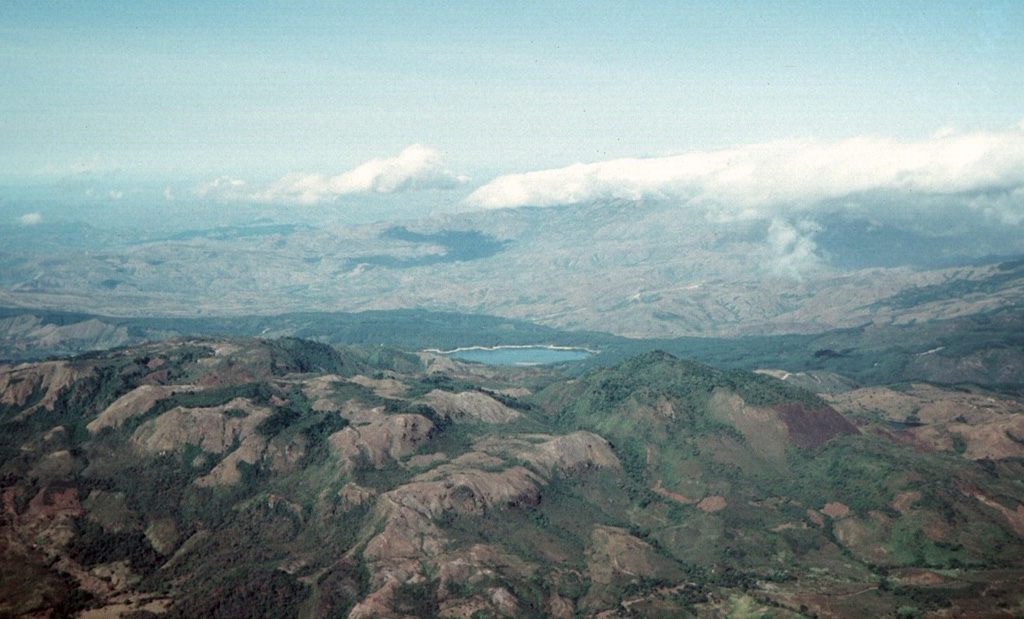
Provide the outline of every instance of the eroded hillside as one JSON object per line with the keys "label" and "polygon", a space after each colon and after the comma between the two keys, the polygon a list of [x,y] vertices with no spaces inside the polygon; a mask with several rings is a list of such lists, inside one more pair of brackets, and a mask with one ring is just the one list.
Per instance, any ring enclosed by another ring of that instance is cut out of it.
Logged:
{"label": "eroded hillside", "polygon": [[720,370],[653,352],[571,379],[543,369],[497,368],[384,349],[337,349],[303,340],[215,339],[170,340],[65,360],[0,367],[2,421],[0,613],[34,616],[427,616],[734,616],[771,610],[779,616],[877,616],[900,613],[1011,616],[1020,611],[1024,526],[1018,402],[919,384],[902,391],[864,388],[836,378],[820,396],[798,386],[796,377]]}

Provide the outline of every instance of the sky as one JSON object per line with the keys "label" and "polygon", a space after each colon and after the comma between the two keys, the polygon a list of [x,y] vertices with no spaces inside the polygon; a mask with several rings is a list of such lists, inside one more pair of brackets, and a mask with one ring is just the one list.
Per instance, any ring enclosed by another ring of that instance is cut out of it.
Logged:
{"label": "sky", "polygon": [[964,238],[987,239],[986,252],[1008,255],[1024,248],[1024,13],[1024,1],[653,2],[325,1],[212,2],[193,0],[0,0],[0,218],[5,230],[44,233],[49,224],[78,222],[150,231],[267,220],[340,225],[476,210],[623,200],[672,200],[682,216],[721,221],[759,221],[783,254],[813,258],[826,227],[843,218],[885,223],[936,238],[955,230]]}
{"label": "sky", "polygon": [[432,161],[435,184],[397,183],[403,188],[486,184],[495,176],[626,158],[660,157],[787,140],[839,141],[868,134],[903,141],[921,140],[946,127],[964,131],[1002,130],[1024,120],[1024,3],[1018,2],[607,2],[415,2],[219,2],[130,0],[0,0],[0,182],[44,182],[82,174],[119,174],[162,181],[261,182],[264,198],[275,182],[286,194],[288,178],[330,179],[375,161],[399,158],[411,148]]}
{"label": "sky", "polygon": [[682,218],[751,224],[766,232],[763,240],[794,274],[825,260],[820,241],[841,235],[844,226],[890,226],[908,239],[952,239],[989,256],[1024,252],[1024,14],[1021,0],[849,0],[834,2],[568,0],[563,2],[270,0],[261,2],[189,0],[0,0],[0,246],[75,229],[80,222],[155,239],[167,231],[268,221],[332,226],[493,209],[615,201],[670,202]]}

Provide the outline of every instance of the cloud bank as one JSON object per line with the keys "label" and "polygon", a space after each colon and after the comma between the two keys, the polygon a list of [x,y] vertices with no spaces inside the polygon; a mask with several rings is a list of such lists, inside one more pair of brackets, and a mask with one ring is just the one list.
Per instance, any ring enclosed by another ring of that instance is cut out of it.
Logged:
{"label": "cloud bank", "polygon": [[30,226],[40,224],[42,221],[42,217],[41,213],[37,212],[30,213],[24,214],[18,218],[18,222],[22,225],[26,226]]}
{"label": "cloud bank", "polygon": [[946,129],[919,141],[903,141],[881,136],[863,136],[832,142],[809,139],[772,142],[714,151],[701,151],[660,158],[623,159],[503,176],[480,187],[466,198],[467,205],[485,208],[558,205],[613,199],[668,199],[707,209],[711,214],[726,218],[767,218],[793,216],[819,208],[820,204],[871,195],[894,195],[910,198],[912,203],[925,203],[927,197],[960,196],[968,206],[1016,225],[1024,219],[1024,122],[1006,130],[961,132]]}
{"label": "cloud bank", "polygon": [[435,150],[419,144],[412,144],[394,158],[376,158],[334,177],[311,173],[291,173],[281,178],[264,191],[257,193],[253,197],[260,200],[296,202],[310,204],[334,199],[341,195],[367,193],[395,193],[410,190],[437,189],[448,189],[456,187],[467,181],[466,177],[456,175],[445,166],[442,156]]}

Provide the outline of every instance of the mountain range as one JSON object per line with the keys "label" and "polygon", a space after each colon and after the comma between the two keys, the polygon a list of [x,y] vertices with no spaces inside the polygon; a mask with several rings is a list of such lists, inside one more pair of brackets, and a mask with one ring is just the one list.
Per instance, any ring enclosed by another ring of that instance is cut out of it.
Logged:
{"label": "mountain range", "polygon": [[927,235],[907,225],[834,215],[804,224],[762,220],[718,220],[670,202],[605,202],[554,208],[520,208],[348,226],[263,222],[187,230],[161,237],[128,230],[106,232],[84,248],[58,240],[59,230],[34,230],[35,250],[8,250],[0,255],[0,301],[4,306],[141,317],[164,316],[193,317],[281,314],[285,312],[417,309],[500,316],[566,329],[600,331],[631,337],[725,336],[823,332],[831,329],[951,318],[1017,306],[1024,294],[1024,265],[1013,256],[1024,253],[1024,245],[1010,227],[995,228],[986,235],[958,233],[954,224]]}
{"label": "mountain range", "polygon": [[571,376],[553,370],[463,363],[444,356],[380,347],[333,347],[301,339],[177,338],[67,359],[0,367],[3,438],[3,541],[0,612],[26,616],[562,616],[1012,616],[1023,608],[1024,498],[1019,482],[1024,454],[1024,406],[991,390],[918,383],[868,387],[826,372],[722,370],[655,351]]}
{"label": "mountain range", "polygon": [[[165,230],[53,225],[19,229],[0,256],[0,544],[0,616],[422,617],[426,616],[1013,617],[1023,611],[1024,345],[1024,245],[1012,226],[980,236],[950,223],[862,217],[848,209],[801,220],[715,217],[661,200],[611,201],[558,207],[505,209],[364,224],[274,218],[189,226],[179,219]],[[461,361],[439,351],[509,346],[562,346],[587,351],[584,359],[548,365],[491,365]]]}

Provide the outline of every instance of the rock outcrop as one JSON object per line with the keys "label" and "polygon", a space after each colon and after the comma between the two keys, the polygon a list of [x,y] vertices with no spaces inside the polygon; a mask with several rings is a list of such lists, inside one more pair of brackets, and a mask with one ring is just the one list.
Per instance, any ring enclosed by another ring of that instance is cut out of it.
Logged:
{"label": "rock outcrop", "polygon": [[[176,407],[141,425],[132,435],[131,443],[149,454],[155,454],[176,451],[187,445],[195,446],[208,453],[223,454],[255,435],[256,426],[271,414],[271,409],[255,405],[247,398],[236,398],[223,405],[206,408],[196,408]],[[246,411],[245,417],[229,414],[230,410]]]}
{"label": "rock outcrop", "polygon": [[86,367],[80,367],[64,361],[47,362],[0,366],[0,404],[16,407],[24,407],[30,400],[34,401],[33,405],[23,411],[20,416],[26,417],[39,408],[52,410],[62,390],[69,387],[77,380],[91,374],[93,369]]}
{"label": "rock outcrop", "polygon": [[357,426],[351,425],[331,435],[328,439],[332,452],[340,458],[355,462],[364,460],[375,467],[382,467],[390,460],[397,460],[413,454],[419,446],[428,440],[435,427],[429,419],[417,414],[396,414],[394,415],[380,415],[372,421]]}
{"label": "rock outcrop", "polygon": [[499,402],[490,396],[478,391],[467,391],[456,393],[434,389],[422,399],[441,415],[446,416],[456,421],[471,420],[497,424],[506,423],[521,417],[522,413]]}
{"label": "rock outcrop", "polygon": [[177,393],[192,392],[202,389],[202,387],[189,385],[166,386],[160,385],[142,385],[117,399],[111,404],[86,426],[89,432],[95,434],[104,428],[120,426],[131,417],[143,414],[150,410],[158,400],[171,396]]}

